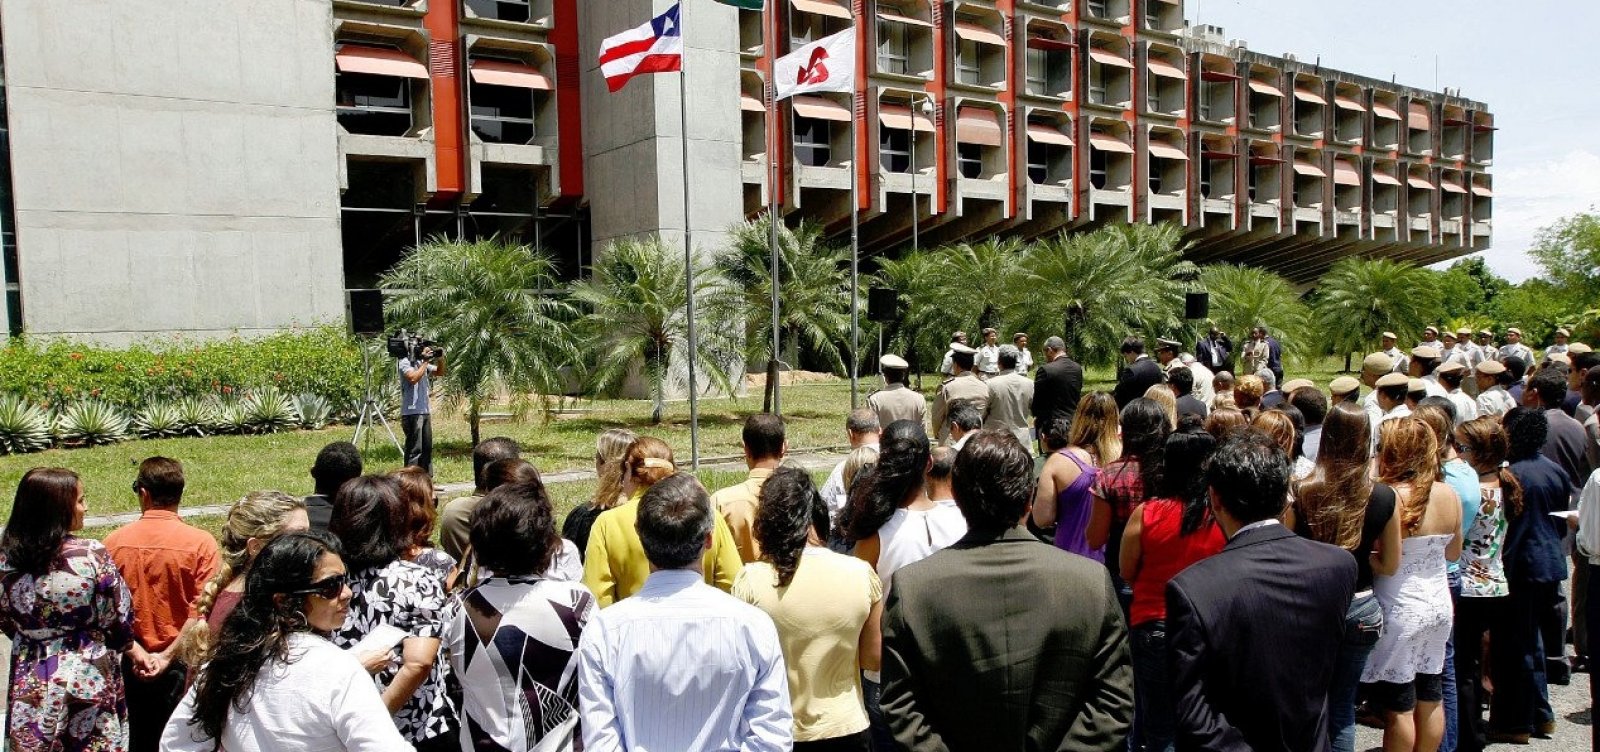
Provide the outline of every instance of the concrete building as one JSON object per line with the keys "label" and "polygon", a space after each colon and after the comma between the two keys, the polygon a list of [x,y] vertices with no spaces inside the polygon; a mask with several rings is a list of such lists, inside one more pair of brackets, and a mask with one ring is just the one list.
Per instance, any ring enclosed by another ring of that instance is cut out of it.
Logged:
{"label": "concrete building", "polygon": [[[1176,222],[1188,228],[1196,260],[1252,262],[1309,283],[1341,256],[1369,253],[1430,263],[1486,247],[1491,231],[1493,117],[1484,104],[1254,52],[1211,27],[1188,28],[1180,0],[769,0],[765,13],[685,0],[689,124],[683,133],[677,75],[648,76],[608,94],[596,63],[600,40],[667,9],[669,0],[269,0],[246,4],[143,0],[80,4],[9,0],[0,6],[0,224],[9,330],[123,341],[159,331],[208,336],[343,319],[345,290],[365,288],[421,238],[505,235],[547,248],[573,278],[614,238],[657,233],[677,243],[687,227],[702,251],[720,247],[729,226],[777,201],[785,221],[815,220],[841,238],[858,210],[864,249],[872,254],[995,234],[1035,237],[1113,222]],[[857,93],[798,97],[768,112],[765,75],[776,55],[853,25],[861,42]],[[685,217],[681,175],[686,135],[693,188]],[[861,189],[850,206],[851,169]]]}

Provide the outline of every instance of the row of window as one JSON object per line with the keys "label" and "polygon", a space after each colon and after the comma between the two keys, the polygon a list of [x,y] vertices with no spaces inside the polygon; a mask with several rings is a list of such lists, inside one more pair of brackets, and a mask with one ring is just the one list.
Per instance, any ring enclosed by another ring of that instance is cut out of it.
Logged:
{"label": "row of window", "polygon": [[[336,113],[338,122],[350,133],[370,135],[407,136],[416,128],[414,86],[426,86],[425,80],[397,76],[341,71],[336,78]],[[530,144],[537,134],[537,115],[548,99],[547,92],[537,89],[484,83],[474,80],[469,82],[468,94],[472,129],[482,140],[493,143]]]}

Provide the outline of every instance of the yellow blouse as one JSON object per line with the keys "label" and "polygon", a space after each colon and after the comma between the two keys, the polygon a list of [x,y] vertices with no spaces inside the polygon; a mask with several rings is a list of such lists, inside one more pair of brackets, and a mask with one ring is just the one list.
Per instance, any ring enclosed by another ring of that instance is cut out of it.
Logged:
{"label": "yellow blouse", "polygon": [[[639,500],[643,496],[641,490],[619,506],[601,513],[595,521],[586,550],[583,581],[595,596],[600,607],[604,608],[639,591],[650,573],[650,565],[643,550],[635,527]],[[734,540],[723,516],[712,509],[714,527],[711,546],[703,558],[705,582],[726,592],[731,591],[733,582],[742,565]]]}

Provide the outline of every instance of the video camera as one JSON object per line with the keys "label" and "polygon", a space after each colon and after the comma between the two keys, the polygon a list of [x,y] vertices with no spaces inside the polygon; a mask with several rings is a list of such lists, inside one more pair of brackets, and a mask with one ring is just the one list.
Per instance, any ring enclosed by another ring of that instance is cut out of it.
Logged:
{"label": "video camera", "polygon": [[429,361],[444,356],[444,349],[431,340],[425,339],[422,335],[402,329],[387,338],[386,344],[389,355],[397,359],[407,358],[417,361]]}

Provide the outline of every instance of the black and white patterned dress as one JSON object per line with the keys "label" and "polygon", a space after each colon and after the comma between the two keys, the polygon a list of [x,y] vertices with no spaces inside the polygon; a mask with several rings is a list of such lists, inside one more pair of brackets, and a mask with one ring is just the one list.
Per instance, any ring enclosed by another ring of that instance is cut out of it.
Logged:
{"label": "black and white patterned dress", "polygon": [[[447,598],[438,574],[426,566],[401,559],[383,566],[364,569],[351,574],[350,585],[353,594],[345,624],[333,637],[333,643],[347,650],[380,625],[389,624],[415,637],[440,638],[441,618]],[[401,735],[415,743],[455,731],[455,714],[445,690],[443,661],[435,663],[429,675],[394,718]],[[401,649],[397,645],[391,656],[390,665],[373,678],[380,692],[394,680],[400,666]]]}
{"label": "black and white patterned dress", "polygon": [[578,723],[576,650],[580,635],[595,611],[593,595],[580,583],[540,578],[511,578],[494,577],[452,599],[444,614],[442,640],[451,670],[462,686],[461,715],[462,748],[514,752],[555,752],[573,749]]}

